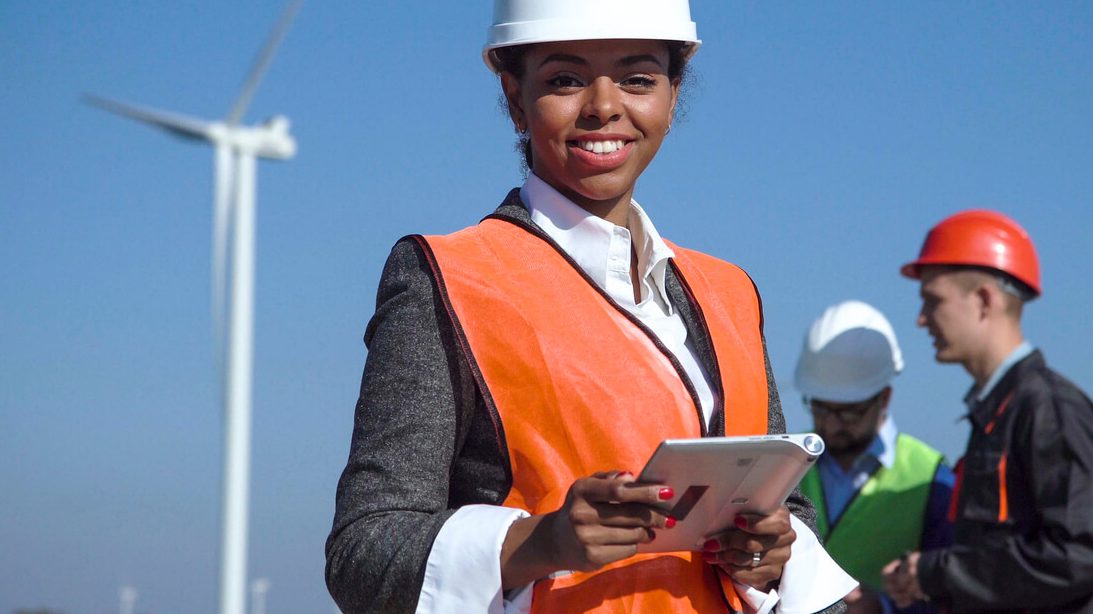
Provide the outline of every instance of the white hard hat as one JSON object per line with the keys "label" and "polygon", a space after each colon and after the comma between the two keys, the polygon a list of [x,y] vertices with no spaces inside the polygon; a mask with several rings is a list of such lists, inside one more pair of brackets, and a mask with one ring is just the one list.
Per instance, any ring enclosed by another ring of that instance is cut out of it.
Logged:
{"label": "white hard hat", "polygon": [[860,301],[850,300],[829,307],[811,326],[805,338],[794,376],[797,389],[806,397],[837,403],[856,403],[870,398],[885,388],[903,368],[903,359],[894,331],[885,316],[872,306]]}
{"label": "white hard hat", "polygon": [[496,73],[499,69],[491,51],[501,47],[556,41],[606,39],[652,39],[689,43],[691,54],[700,45],[695,24],[691,19],[688,0],[495,0],[493,22],[488,31],[483,57],[488,67]]}

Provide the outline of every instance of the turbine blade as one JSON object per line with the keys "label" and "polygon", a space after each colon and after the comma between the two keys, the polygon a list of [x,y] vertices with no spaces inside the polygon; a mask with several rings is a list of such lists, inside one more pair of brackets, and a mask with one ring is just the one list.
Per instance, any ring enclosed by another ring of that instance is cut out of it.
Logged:
{"label": "turbine blade", "polygon": [[302,0],[291,0],[283,12],[274,29],[256,58],[240,94],[234,104],[226,120],[229,125],[236,125],[241,121],[257,88],[270,64],[274,55],[302,4]]}
{"label": "turbine blade", "polygon": [[151,124],[183,138],[206,140],[211,139],[212,123],[184,115],[137,106],[113,100],[91,95],[85,95],[83,99],[86,103],[124,117]]}

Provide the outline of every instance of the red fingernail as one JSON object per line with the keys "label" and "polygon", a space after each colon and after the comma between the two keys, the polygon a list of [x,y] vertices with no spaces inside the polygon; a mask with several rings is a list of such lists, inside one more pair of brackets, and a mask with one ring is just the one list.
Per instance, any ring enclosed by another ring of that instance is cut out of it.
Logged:
{"label": "red fingernail", "polygon": [[739,515],[735,517],[734,522],[735,526],[740,529],[745,529],[748,525],[747,519],[744,517]]}
{"label": "red fingernail", "polygon": [[630,471],[625,471],[619,474],[618,473],[618,477],[632,477],[633,475]]}
{"label": "red fingernail", "polygon": [[658,495],[659,500],[671,500],[674,496],[674,490],[670,487],[664,487],[659,490]]}
{"label": "red fingernail", "polygon": [[703,551],[708,552],[715,552],[720,550],[720,546],[719,542],[715,539],[708,539],[703,545]]}
{"label": "red fingernail", "polygon": [[665,521],[665,528],[671,529],[677,524],[677,520],[672,516],[668,516]]}
{"label": "red fingernail", "polygon": [[703,561],[707,563],[717,563],[718,561],[717,555],[715,553],[705,552],[702,555]]}

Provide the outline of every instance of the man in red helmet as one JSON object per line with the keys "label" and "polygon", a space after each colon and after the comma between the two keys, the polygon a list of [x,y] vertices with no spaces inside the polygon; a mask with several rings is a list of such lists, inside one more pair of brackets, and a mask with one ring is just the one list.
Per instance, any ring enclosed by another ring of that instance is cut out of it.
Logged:
{"label": "man in red helmet", "polygon": [[1012,220],[996,212],[973,209],[946,218],[930,231],[916,260],[901,267],[903,275],[920,281],[922,304],[917,323],[931,334],[938,362],[961,364],[975,380],[966,398],[971,434],[964,457],[957,466],[957,483],[949,513],[955,524],[953,545],[947,548],[913,553],[884,567],[885,589],[900,607],[925,597],[955,612],[999,611],[1070,613],[1093,613],[1093,404],[1080,389],[1047,367],[1042,354],[1023,338],[1020,321],[1024,304],[1040,295],[1039,269],[1034,247],[1026,232]]}

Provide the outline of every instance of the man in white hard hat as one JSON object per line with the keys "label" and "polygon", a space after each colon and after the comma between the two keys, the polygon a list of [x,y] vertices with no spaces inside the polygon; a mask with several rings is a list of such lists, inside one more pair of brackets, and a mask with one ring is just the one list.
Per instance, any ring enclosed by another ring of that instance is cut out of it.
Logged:
{"label": "man in white hard hat", "polygon": [[[910,435],[899,433],[888,410],[892,395],[891,381],[904,367],[895,333],[883,313],[861,301],[846,301],[827,308],[808,330],[795,372],[795,383],[813,417],[815,431],[826,440],[826,452],[802,481],[802,491],[813,500],[818,513],[817,524],[823,544],[836,561],[860,582],[862,587],[846,598],[849,612],[895,612],[894,604],[882,593],[882,566],[906,552],[947,546],[951,539],[951,525],[946,518],[954,477],[940,453]],[[920,601],[904,611],[933,612],[930,605]]]}

